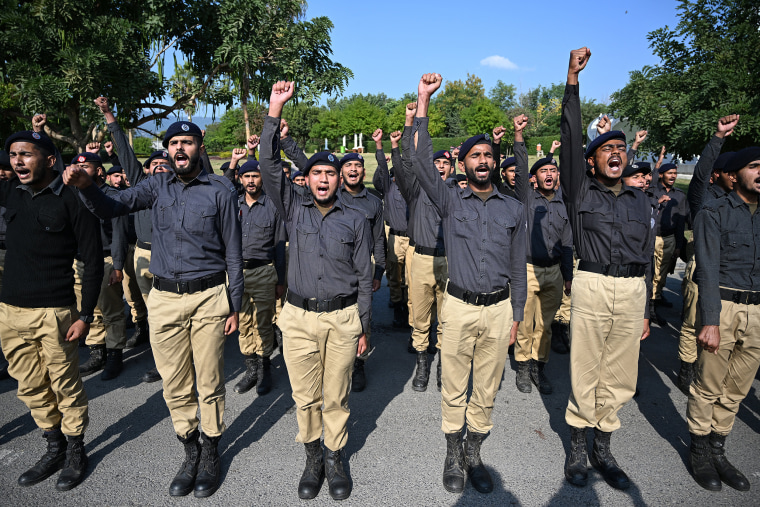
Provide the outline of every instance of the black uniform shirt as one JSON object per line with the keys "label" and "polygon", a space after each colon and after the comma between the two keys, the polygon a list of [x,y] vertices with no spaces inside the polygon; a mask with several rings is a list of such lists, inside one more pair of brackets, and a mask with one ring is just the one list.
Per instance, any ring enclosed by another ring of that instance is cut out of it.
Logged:
{"label": "black uniform shirt", "polygon": [[684,243],[684,233],[686,220],[689,215],[689,209],[686,195],[680,190],[674,187],[668,192],[660,180],[655,188],[650,190],[655,202],[659,202],[660,196],[667,195],[670,199],[658,205],[659,211],[656,217],[656,223],[655,228],[657,236],[666,237],[666,236],[675,235],[676,248],[681,249]]}
{"label": "black uniform shirt", "polygon": [[[388,223],[390,228],[405,233],[407,232],[408,212],[408,208],[406,202],[401,194],[395,179],[391,178],[390,174],[383,150],[376,151],[376,158],[378,165],[373,178],[373,183],[376,190],[383,196],[384,208],[384,220]],[[392,150],[392,157],[400,161],[400,155],[398,147]],[[394,173],[402,166],[394,164]]]}
{"label": "black uniform shirt", "polygon": [[254,203],[249,206],[244,195],[240,196],[239,200],[242,235],[242,254],[244,260],[262,260],[273,261],[277,272],[278,284],[283,286],[285,278],[285,244],[287,240],[284,224],[273,202],[266,194],[262,193]]}
{"label": "black uniform shirt", "polygon": [[[104,251],[103,252],[104,256],[111,256],[114,270],[123,270],[126,259],[128,247],[128,217],[124,216],[119,216],[108,219],[101,219],[101,239]],[[100,188],[102,192],[112,198],[120,193],[118,190],[104,183]]]}
{"label": "black uniform shirt", "polygon": [[363,210],[371,230],[371,250],[374,256],[375,265],[374,280],[381,280],[386,264],[386,242],[383,218],[383,207],[382,200],[369,192],[364,186],[357,195],[351,194],[343,185],[338,192],[339,197],[341,201],[352,207]]}

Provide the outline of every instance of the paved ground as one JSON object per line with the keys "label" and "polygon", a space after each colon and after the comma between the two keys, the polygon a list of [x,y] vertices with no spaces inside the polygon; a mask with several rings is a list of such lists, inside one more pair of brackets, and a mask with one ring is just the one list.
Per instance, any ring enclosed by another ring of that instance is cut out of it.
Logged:
{"label": "paved ground", "polygon": [[[497,481],[492,495],[477,494],[468,483],[463,495],[448,494],[440,484],[446,444],[440,430],[440,395],[434,387],[421,394],[410,390],[415,358],[406,352],[406,334],[391,329],[385,285],[376,296],[374,338],[376,349],[367,366],[369,386],[365,392],[352,395],[347,452],[354,485],[353,495],[344,505],[454,505],[471,506],[494,505],[555,506],[574,505],[760,505],[760,382],[756,381],[740,411],[728,444],[729,457],[754,483],[751,492],[741,493],[728,488],[713,494],[699,488],[687,472],[688,434],[685,418],[686,397],[673,385],[678,370],[677,341],[680,307],[665,313],[675,327],[653,328],[653,335],[643,343],[639,365],[640,396],[621,410],[622,429],[613,435],[613,452],[634,483],[628,492],[613,491],[592,469],[588,488],[578,489],[563,481],[564,449],[570,433],[563,419],[568,396],[568,356],[553,355],[547,370],[556,387],[554,395],[520,394],[514,386],[514,362],[510,359],[493,414],[495,426],[483,449],[482,456]],[[169,498],[168,487],[182,460],[182,448],[174,436],[159,384],[141,384],[139,378],[151,364],[149,348],[127,351],[125,371],[117,380],[105,383],[96,374],[85,381],[92,420],[85,440],[91,461],[88,479],[75,490],[63,494],[54,490],[55,477],[28,489],[18,487],[15,480],[43,453],[44,443],[26,408],[15,396],[15,381],[0,382],[0,463],[1,505],[15,506],[164,505],[332,505],[325,485],[317,499],[308,502],[297,499],[296,488],[304,462],[303,447],[294,441],[297,426],[285,368],[281,356],[273,357],[275,386],[270,394],[258,398],[254,391],[240,396],[231,391],[244,369],[235,338],[227,342],[225,372],[228,389],[226,420],[228,428],[222,440],[223,484],[211,499]],[[678,302],[679,277],[670,277],[666,296]]]}

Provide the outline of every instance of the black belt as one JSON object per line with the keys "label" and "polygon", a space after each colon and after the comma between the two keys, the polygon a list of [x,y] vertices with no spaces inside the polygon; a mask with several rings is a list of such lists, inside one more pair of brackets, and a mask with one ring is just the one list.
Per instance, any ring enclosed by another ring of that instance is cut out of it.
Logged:
{"label": "black belt", "polygon": [[420,245],[415,245],[415,252],[424,255],[428,255],[438,257],[445,257],[445,248],[435,248],[427,247]]}
{"label": "black belt", "polygon": [[153,280],[153,288],[158,290],[170,292],[178,294],[190,294],[203,291],[216,286],[226,283],[226,272],[220,272],[199,279],[187,281],[180,281],[168,279],[161,279],[154,275]]}
{"label": "black belt", "polygon": [[543,267],[551,267],[559,264],[560,262],[559,258],[553,260],[551,259],[546,260],[531,258],[533,257],[527,257],[527,262],[536,266]]}
{"label": "black belt", "polygon": [[646,265],[636,264],[627,264],[623,265],[617,264],[604,264],[583,260],[579,260],[578,269],[584,271],[615,277],[637,277],[644,276],[646,272]]}
{"label": "black belt", "polygon": [[327,300],[321,300],[314,298],[306,299],[288,290],[287,297],[287,301],[291,304],[307,311],[316,312],[330,312],[343,309],[356,303],[358,298],[356,294],[348,297],[338,297]]}
{"label": "black belt", "polygon": [[103,258],[108,257],[112,255],[110,249],[103,249]]}
{"label": "black belt", "polygon": [[760,305],[760,292],[734,290],[730,289],[720,288],[720,294],[721,300],[730,301],[738,304],[749,305]]}
{"label": "black belt", "polygon": [[451,295],[469,304],[481,306],[489,306],[505,300],[509,298],[510,292],[509,286],[497,291],[489,293],[476,293],[461,288],[449,281],[447,288],[447,292]]}
{"label": "black belt", "polygon": [[137,240],[136,245],[138,247],[142,249],[150,251],[151,249],[151,243],[148,243]]}
{"label": "black belt", "polygon": [[243,263],[243,269],[255,269],[267,265],[271,264],[272,262],[271,260],[261,259],[251,259],[245,260],[244,258]]}
{"label": "black belt", "polygon": [[389,233],[396,236],[404,237],[408,237],[408,235],[406,231],[402,231],[391,228],[390,227]]}
{"label": "black belt", "polygon": [[411,247],[415,247],[416,244],[414,240],[410,237],[409,246]]}

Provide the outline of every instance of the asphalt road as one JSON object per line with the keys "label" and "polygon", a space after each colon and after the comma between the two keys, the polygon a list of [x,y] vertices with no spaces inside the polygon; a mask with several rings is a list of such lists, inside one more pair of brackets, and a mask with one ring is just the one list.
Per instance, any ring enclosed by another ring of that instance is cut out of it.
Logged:
{"label": "asphalt road", "polygon": [[[373,344],[376,348],[367,365],[368,389],[351,395],[347,453],[354,489],[346,505],[398,506],[569,505],[760,505],[760,382],[756,379],[727,442],[728,458],[751,480],[753,489],[743,494],[724,486],[723,492],[709,493],[695,484],[687,469],[689,435],[685,418],[686,398],[674,385],[678,370],[677,346],[680,321],[680,283],[683,264],[668,281],[666,296],[677,304],[664,312],[671,324],[663,329],[653,326],[653,335],[642,344],[639,365],[639,396],[621,410],[622,428],[613,435],[612,450],[622,468],[629,474],[633,486],[625,493],[611,489],[592,468],[587,488],[575,488],[564,481],[563,467],[569,431],[563,417],[569,393],[568,356],[553,355],[546,369],[556,389],[553,395],[521,394],[514,386],[515,364],[511,357],[493,411],[494,429],[483,445],[482,457],[495,479],[495,492],[481,496],[468,484],[461,495],[447,493],[440,483],[446,444],[440,429],[440,396],[433,381],[424,394],[410,390],[416,360],[406,352],[407,333],[391,329],[387,286],[377,293],[374,305]],[[326,483],[315,501],[300,501],[297,496],[297,483],[304,465],[304,447],[294,441],[298,427],[283,359],[273,355],[274,390],[259,398],[254,390],[240,396],[232,391],[244,368],[235,337],[226,341],[225,370],[228,391],[225,418],[228,428],[221,441],[223,483],[210,499],[170,498],[167,489],[183,458],[182,445],[176,440],[159,384],[140,384],[140,377],[152,364],[149,349],[143,347],[127,351],[125,370],[115,381],[102,382],[97,374],[86,378],[85,385],[90,401],[90,423],[85,442],[91,463],[87,480],[71,492],[61,493],[54,490],[55,476],[31,488],[19,488],[16,478],[44,453],[44,442],[25,406],[15,396],[15,380],[0,381],[0,506],[173,505],[332,505]],[[81,360],[89,353],[81,347]]]}

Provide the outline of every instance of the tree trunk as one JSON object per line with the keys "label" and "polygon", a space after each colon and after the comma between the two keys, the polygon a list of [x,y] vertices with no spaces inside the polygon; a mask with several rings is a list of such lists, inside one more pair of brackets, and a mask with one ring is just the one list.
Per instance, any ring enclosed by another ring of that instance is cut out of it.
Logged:
{"label": "tree trunk", "polygon": [[245,136],[246,142],[250,136],[250,126],[248,110],[247,106],[248,102],[246,94],[241,95],[241,105],[243,112],[245,126],[246,134]]}

